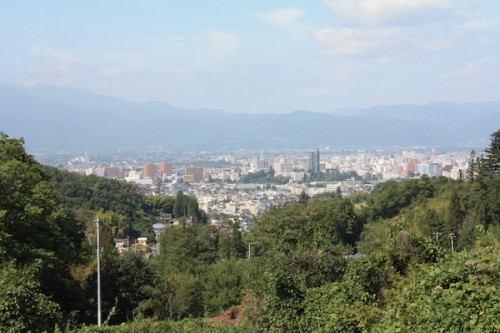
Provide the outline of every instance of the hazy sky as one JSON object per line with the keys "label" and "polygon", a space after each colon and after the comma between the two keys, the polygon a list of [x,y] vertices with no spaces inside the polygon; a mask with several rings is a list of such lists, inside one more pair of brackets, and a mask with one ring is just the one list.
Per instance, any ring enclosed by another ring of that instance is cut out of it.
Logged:
{"label": "hazy sky", "polygon": [[410,103],[422,104],[435,101],[500,101],[500,0],[274,0],[237,1],[233,0],[133,0],[40,1],[2,0],[0,4],[0,81],[13,84],[32,85],[39,83],[76,88],[135,101],[162,100],[177,106],[221,108],[231,112],[265,113],[270,112],[289,112],[299,109],[313,111],[329,111],[337,107],[362,107],[383,104]]}

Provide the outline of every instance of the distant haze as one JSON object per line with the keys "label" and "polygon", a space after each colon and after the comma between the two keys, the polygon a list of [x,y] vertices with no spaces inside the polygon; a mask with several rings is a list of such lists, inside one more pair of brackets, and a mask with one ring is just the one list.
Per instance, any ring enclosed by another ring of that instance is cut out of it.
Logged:
{"label": "distant haze", "polygon": [[440,147],[483,147],[489,142],[489,135],[498,129],[500,122],[500,103],[471,103],[467,104],[439,103],[424,105],[399,105],[381,106],[364,109],[336,109],[337,114],[297,111],[286,114],[254,114],[230,113],[223,110],[180,108],[161,102],[135,103],[79,90],[40,85],[30,88],[5,85],[0,85],[0,130],[12,137],[24,137],[28,148],[32,150],[87,149],[105,149],[163,147],[173,150],[179,150],[290,149],[307,149],[321,147],[360,147],[364,148],[429,146]]}

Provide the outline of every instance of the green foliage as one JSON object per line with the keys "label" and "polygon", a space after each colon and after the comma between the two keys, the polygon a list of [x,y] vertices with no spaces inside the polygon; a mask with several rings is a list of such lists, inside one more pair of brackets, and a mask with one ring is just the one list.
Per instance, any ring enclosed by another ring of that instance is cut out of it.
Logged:
{"label": "green foliage", "polygon": [[72,207],[79,207],[94,211],[113,211],[126,216],[130,219],[134,218],[144,199],[137,188],[132,183],[99,177],[94,175],[86,176],[49,167],[45,167],[46,171],[50,176],[56,187],[64,196],[68,205]]}
{"label": "green foliage", "polygon": [[447,211],[446,210],[445,221],[444,234],[448,234],[453,232],[457,233],[461,224],[464,222],[465,217],[465,213],[459,196],[456,192],[452,194]]}
{"label": "green foliage", "polygon": [[268,211],[258,219],[254,233],[254,238],[258,245],[257,249],[260,253],[275,252],[282,252],[287,253],[302,249],[310,249],[314,251],[321,249],[331,249],[339,245],[353,245],[360,235],[363,221],[356,215],[353,204],[347,199],[339,199],[335,196],[322,196],[310,199],[305,207],[302,203],[295,202],[289,203],[280,209]]}
{"label": "green foliage", "polygon": [[178,218],[182,217],[191,218],[197,222],[206,222],[206,216],[203,212],[199,210],[198,203],[196,198],[186,195],[184,195],[182,191],[179,191],[175,197],[175,201],[173,207],[173,211],[174,217]]}
{"label": "green foliage", "polygon": [[219,258],[223,259],[240,258],[244,258],[246,255],[246,249],[243,243],[242,235],[239,229],[239,223],[235,223],[229,222],[229,230],[224,231],[218,233],[218,254]]}
{"label": "green foliage", "polygon": [[491,142],[489,147],[485,151],[484,163],[488,173],[495,175],[500,175],[500,130],[498,130],[491,134]]}
{"label": "green foliage", "polygon": [[410,205],[415,200],[423,200],[432,197],[434,194],[434,188],[430,179],[424,175],[418,180],[409,180],[401,182],[389,181],[377,185],[368,200],[367,216],[370,221],[375,221],[380,218],[391,218],[397,215],[404,208]]}
{"label": "green foliage", "polygon": [[310,198],[309,194],[308,196],[303,190],[299,196],[298,202],[304,205],[308,205],[307,204]]}
{"label": "green foliage", "polygon": [[372,296],[360,289],[355,283],[349,282],[334,282],[321,287],[308,290],[307,296],[305,302],[305,312],[302,321],[303,332],[327,333],[334,332],[369,332],[372,325],[379,319],[382,312],[374,301]]}
{"label": "green foliage", "polygon": [[485,156],[474,158],[471,152],[471,160],[469,163],[469,176],[471,183],[471,189],[470,200],[472,204],[471,211],[472,218],[477,224],[481,224],[486,228],[493,226],[498,226],[500,223],[500,205],[498,205],[498,200],[500,193],[500,129],[491,135],[491,141],[490,145],[485,151]]}
{"label": "green foliage", "polygon": [[244,274],[246,261],[232,259],[230,260],[220,261],[208,267],[204,277],[202,297],[205,308],[205,315],[213,315],[234,305],[240,304],[243,298]]}
{"label": "green foliage", "polygon": [[145,195],[143,202],[142,207],[145,213],[149,215],[158,216],[162,213],[166,213],[173,214],[173,209],[175,202],[175,198],[170,196],[156,195]]}
{"label": "green foliage", "polygon": [[390,225],[389,221],[382,221],[373,222],[365,224],[359,240],[356,244],[356,248],[357,248],[359,252],[366,254],[376,253],[382,249],[387,241],[390,230]]}
{"label": "green foliage", "polygon": [[382,290],[390,286],[393,273],[386,257],[381,255],[376,255],[363,258],[350,260],[347,264],[345,274],[341,280],[313,288],[308,289],[304,302],[304,314],[301,320],[304,332],[358,332],[369,331],[371,326],[378,321],[383,312],[379,307],[379,301],[382,295]]}
{"label": "green foliage", "polygon": [[[423,187],[431,190],[423,191],[428,194],[422,195],[421,189],[416,192],[416,198],[407,205],[400,209],[396,216],[389,214],[382,214],[386,219],[382,219],[378,214],[385,210],[380,208],[388,203],[379,201],[382,197],[389,201],[391,196],[397,193],[397,187],[411,188],[413,185],[404,185],[405,182],[393,183],[388,189],[372,194],[374,197],[368,200],[367,205],[360,214],[362,218],[365,214],[370,217],[361,236],[361,241],[356,245],[363,251],[368,252],[379,250],[386,245],[390,237],[391,230],[406,230],[416,237],[434,237],[435,232],[442,233],[436,243],[444,250],[451,251],[451,246],[448,234],[453,233],[457,236],[454,243],[456,249],[468,249],[472,247],[477,236],[476,226],[481,225],[487,229],[498,224],[500,217],[500,207],[497,203],[500,192],[500,177],[483,177],[477,176],[473,182],[450,181],[441,177],[432,180]],[[389,197],[386,190],[392,193]]]}
{"label": "green foliage", "polygon": [[62,316],[59,305],[53,301],[43,293],[40,285],[39,278],[41,262],[38,262],[25,266],[18,267],[12,262],[3,263],[0,273],[0,327],[2,332],[37,332],[52,331],[56,325],[61,322]]}
{"label": "green foliage", "polygon": [[482,225],[487,228],[492,225],[500,225],[500,206],[498,203],[498,199],[500,196],[500,176],[485,175],[484,177],[478,176],[471,186],[471,193],[470,197],[472,205],[471,213],[477,223]]}
{"label": "green foliage", "polygon": [[60,306],[65,315],[76,309],[78,300],[66,297],[78,291],[78,287],[70,274],[70,267],[81,262],[83,235],[83,225],[77,222],[61,203],[61,198],[48,180],[43,167],[24,151],[22,140],[10,139],[5,134],[1,134],[0,145],[0,262],[14,262],[17,267],[29,266],[37,262],[39,270],[37,274],[33,274],[33,285],[39,286],[42,293]]}
{"label": "green foliage", "polygon": [[142,333],[146,332],[151,333],[225,333],[255,333],[255,327],[248,324],[227,325],[217,324],[210,324],[201,319],[185,319],[178,321],[173,321],[169,320],[163,321],[156,321],[149,319],[142,319],[116,326],[105,326],[101,328],[95,327],[85,327],[74,332],[77,333]]}
{"label": "green foliage", "polygon": [[74,211],[83,210],[82,222],[88,222],[89,217],[92,221],[98,211],[104,215],[108,214],[104,221],[110,229],[113,237],[135,236],[142,235],[151,237],[153,233],[151,229],[152,219],[147,217],[143,210],[144,197],[133,184],[121,181],[94,176],[86,176],[49,167],[45,167],[45,170],[58,191],[63,195],[65,206]]}
{"label": "green foliage", "polygon": [[287,253],[273,252],[260,259],[259,270],[260,280],[254,289],[258,297],[262,302],[262,306],[258,308],[256,315],[256,321],[259,328],[264,331],[281,332],[289,332],[302,331],[301,319],[304,313],[305,297],[308,289],[321,286],[332,281],[337,281],[341,279],[345,267],[346,249],[338,246],[334,249],[309,249],[301,248]]}
{"label": "green foliage", "polygon": [[59,263],[75,261],[78,257],[78,253],[83,236],[81,227],[66,212],[59,201],[59,197],[53,187],[46,179],[42,167],[23,151],[22,140],[9,139],[6,135],[2,134],[0,142],[0,232],[2,236],[0,243],[8,257],[13,258],[21,262],[31,262],[37,258],[44,257],[49,260],[57,259]]}
{"label": "green foliage", "polygon": [[367,295],[371,295],[366,299],[362,299],[365,301],[372,299],[381,299],[383,290],[389,288],[392,284],[394,270],[389,261],[387,255],[379,253],[376,254],[357,259],[352,259],[348,262],[345,273],[343,277],[343,282],[354,286]]}
{"label": "green foliage", "polygon": [[335,196],[318,196],[310,199],[305,203],[290,203],[279,209],[267,212],[258,219],[253,238],[258,246],[258,254],[266,256],[260,260],[261,280],[255,290],[263,305],[258,309],[256,321],[260,330],[278,332],[302,331],[306,328],[301,324],[306,305],[305,298],[309,289],[320,287],[328,283],[342,279],[347,256],[352,252],[346,245],[355,243],[361,231],[362,221],[356,216],[352,203],[346,199],[341,199]]}
{"label": "green foliage", "polygon": [[402,331],[425,332],[492,332],[500,330],[500,324],[498,320],[500,313],[500,300],[497,288],[499,277],[499,272],[497,252],[490,248],[479,248],[473,252],[456,254],[437,264],[419,266],[405,279],[400,282],[390,293],[390,302],[387,306],[385,314],[380,322],[373,327],[374,331],[388,331],[397,332]]}
{"label": "green foliage", "polygon": [[[179,192],[176,197],[142,195],[130,184],[97,177],[86,177],[41,166],[24,152],[22,140],[12,140],[2,133],[0,143],[0,260],[4,268],[0,273],[0,326],[2,331],[52,331],[56,326],[70,328],[86,322],[95,322],[95,262],[91,261],[93,248],[83,245],[83,222],[87,222],[87,237],[91,241],[95,232],[92,221],[97,213],[103,223],[101,238],[106,245],[102,259],[103,309],[106,325],[123,323],[115,326],[81,328],[80,332],[384,332],[410,331],[417,332],[499,331],[498,260],[500,178],[495,170],[499,135],[496,131],[484,157],[476,157],[471,163],[469,182],[453,181],[440,177],[379,184],[372,193],[347,200],[336,193],[310,198],[302,194],[300,200],[269,211],[258,218],[254,231],[242,235],[236,222],[221,230],[205,224],[206,216],[198,207],[196,199]],[[163,213],[171,213],[180,220],[181,226],[167,228],[161,238],[159,256],[148,260],[134,255],[119,257],[111,245],[113,236],[151,235],[151,224]],[[244,324],[225,326],[210,324],[200,319],[187,319],[211,315],[245,301],[248,292],[256,299],[248,310]],[[451,232],[457,233],[458,253],[451,255],[447,235]],[[349,259],[355,245],[369,255],[360,259]],[[252,260],[244,259],[246,248],[243,238],[252,245]],[[438,241],[431,237],[436,230],[444,234]],[[275,178],[273,171],[264,177]],[[352,202],[361,203],[356,210]],[[186,223],[191,218],[198,223]]]}
{"label": "green foliage", "polygon": [[310,200],[306,208],[305,213],[308,217],[310,230],[314,246],[320,248],[329,248],[338,244],[346,244],[353,245],[360,235],[362,228],[362,222],[355,213],[353,204],[347,199],[316,197]]}
{"label": "green foliage", "polygon": [[179,192],[176,197],[164,196],[143,196],[135,185],[122,181],[94,176],[85,176],[44,166],[45,173],[47,173],[59,192],[63,195],[65,205],[74,211],[83,210],[89,213],[84,213],[82,219],[87,222],[89,218],[93,219],[97,211],[104,224],[109,228],[112,237],[123,237],[127,236],[134,237],[140,236],[154,238],[152,227],[156,217],[163,213],[173,213],[175,217],[183,217],[192,218],[198,222],[206,223],[206,214],[199,210],[196,199]]}
{"label": "green foliage", "polygon": [[275,176],[275,172],[272,168],[268,174],[263,170],[259,171],[255,173],[249,173],[245,176],[241,177],[240,182],[245,184],[252,183],[263,184],[267,183],[272,184],[287,184],[291,178],[280,176]]}
{"label": "green foliage", "polygon": [[289,251],[295,249],[298,245],[306,243],[306,235],[302,232],[307,224],[307,218],[304,213],[304,206],[298,203],[293,202],[285,205],[279,209],[273,209],[268,211],[258,218],[256,227],[253,231],[254,239],[257,243],[255,254],[262,254],[274,251]]}
{"label": "green foliage", "polygon": [[[119,323],[133,319],[133,311],[140,303],[148,297],[145,288],[153,284],[153,272],[148,261],[143,256],[130,253],[123,256],[118,256],[113,253],[107,253],[101,259],[101,305],[104,318],[108,317],[108,322],[111,324]],[[96,292],[96,271],[94,274],[90,275],[85,282],[86,286],[87,299],[91,300],[91,308],[90,313],[94,313],[93,309],[97,307]],[[95,322],[95,317],[92,316],[92,322]]]}
{"label": "green foliage", "polygon": [[160,249],[161,253],[160,260],[165,268],[172,272],[184,272],[189,271],[194,272],[198,266],[210,264],[215,262],[217,258],[218,247],[218,239],[219,235],[216,227],[208,225],[195,225],[193,226],[184,226],[167,228],[163,233],[161,237],[161,245]]}
{"label": "green foliage", "polygon": [[155,263],[156,270],[154,288],[145,288],[149,296],[139,307],[138,311],[147,316],[153,316],[160,319],[177,319],[193,316],[201,316],[205,314],[213,314],[223,309],[237,304],[241,301],[243,293],[246,265],[236,259],[236,251],[245,251],[237,224],[233,224],[229,230],[222,230],[210,225],[189,225],[167,228],[161,238],[160,256]]}
{"label": "green foliage", "polygon": [[274,269],[264,272],[263,281],[259,296],[262,301],[262,305],[258,310],[256,319],[260,330],[268,332],[296,332],[300,331],[300,319],[304,311],[303,302],[305,295],[305,289],[298,279],[290,270],[285,267],[274,267]]}

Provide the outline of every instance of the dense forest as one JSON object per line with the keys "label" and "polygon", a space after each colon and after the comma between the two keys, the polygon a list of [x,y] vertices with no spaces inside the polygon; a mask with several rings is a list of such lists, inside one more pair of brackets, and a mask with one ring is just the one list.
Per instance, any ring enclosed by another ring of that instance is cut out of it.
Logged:
{"label": "dense forest", "polygon": [[[3,268],[0,272],[0,330],[7,332],[371,332],[500,332],[499,259],[500,213],[500,130],[491,135],[491,143],[482,156],[472,152],[468,173],[457,181],[442,177],[383,182],[370,193],[344,198],[337,193],[313,196],[302,195],[299,200],[260,215],[252,232],[240,232],[238,224],[229,222],[227,227],[220,228],[207,224],[206,214],[199,210],[196,199],[180,192],[175,196],[143,196],[132,184],[93,176],[83,176],[40,165],[24,149],[22,139],[13,139],[2,133],[0,140],[0,259]],[[180,224],[167,227],[160,239],[159,255],[147,257],[134,251],[119,256],[112,238],[145,236],[154,240],[152,225],[164,214],[171,214]],[[103,249],[101,261],[103,328],[96,327],[96,216],[102,221],[100,236]]]}

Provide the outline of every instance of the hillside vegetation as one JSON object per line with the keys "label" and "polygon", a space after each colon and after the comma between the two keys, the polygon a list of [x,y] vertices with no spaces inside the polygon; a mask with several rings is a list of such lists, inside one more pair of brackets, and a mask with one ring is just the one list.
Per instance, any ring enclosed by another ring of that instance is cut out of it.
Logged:
{"label": "hillside vegetation", "polygon": [[[42,166],[24,151],[23,142],[2,134],[0,140],[0,259],[3,269],[0,273],[0,329],[9,332],[287,332],[500,332],[499,262],[500,210],[500,130],[491,135],[491,144],[482,156],[472,155],[467,179],[455,181],[442,177],[433,179],[423,176],[418,180],[390,181],[377,185],[370,195],[356,198],[356,204],[334,193],[299,200],[269,211],[259,217],[253,231],[242,234],[234,222],[222,229],[206,224],[206,216],[198,207],[196,199],[180,193],[175,197],[142,195],[131,184],[92,176],[86,177]],[[117,254],[113,244],[113,237],[153,236],[151,226],[162,213],[172,213],[181,223],[167,228],[161,238],[159,255],[147,259],[139,253]],[[101,236],[103,251],[101,262],[103,329],[96,328],[96,301],[95,216],[102,220]],[[241,310],[236,321],[217,323],[206,319],[236,306]],[[185,222],[192,215],[194,224]]]}

